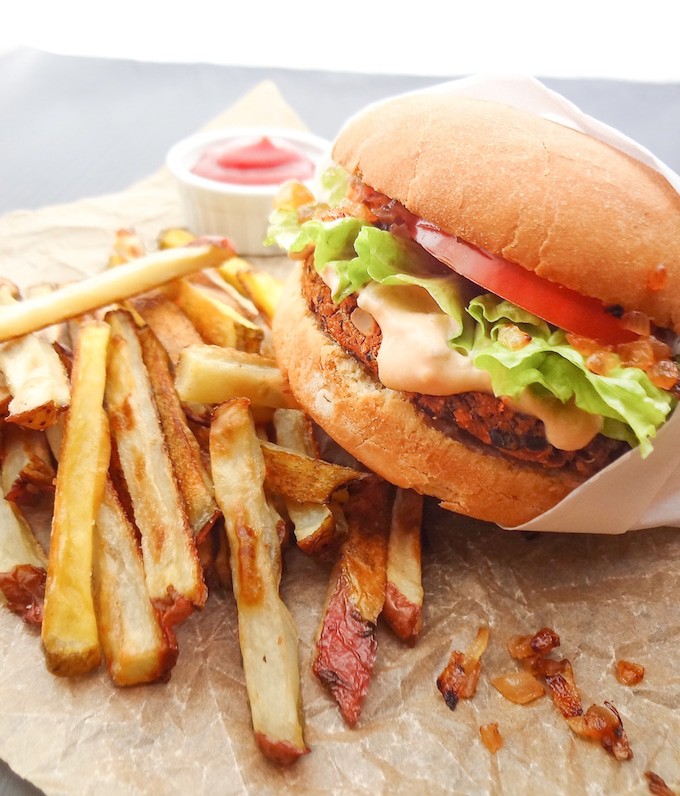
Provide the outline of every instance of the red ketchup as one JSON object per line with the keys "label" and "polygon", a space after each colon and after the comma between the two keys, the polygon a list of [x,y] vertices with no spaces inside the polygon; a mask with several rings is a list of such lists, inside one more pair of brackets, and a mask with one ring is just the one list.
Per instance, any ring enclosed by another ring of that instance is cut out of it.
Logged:
{"label": "red ketchup", "polygon": [[256,139],[236,139],[232,142],[219,144],[208,149],[201,155],[191,171],[198,176],[211,180],[239,185],[276,185],[290,179],[302,181],[309,179],[313,176],[315,167],[313,162],[307,155],[287,144],[263,136]]}

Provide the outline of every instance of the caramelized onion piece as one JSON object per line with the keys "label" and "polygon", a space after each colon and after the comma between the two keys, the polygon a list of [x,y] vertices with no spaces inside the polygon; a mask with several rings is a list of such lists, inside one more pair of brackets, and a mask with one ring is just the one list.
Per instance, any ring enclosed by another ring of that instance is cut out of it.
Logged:
{"label": "caramelized onion piece", "polygon": [[652,269],[648,273],[646,281],[646,286],[649,291],[654,292],[662,290],[666,286],[668,278],[668,271],[666,267],[663,263],[659,263]]}
{"label": "caramelized onion piece", "polygon": [[622,324],[628,330],[645,337],[651,336],[651,322],[649,316],[641,312],[632,310],[624,313],[621,318]]}
{"label": "caramelized onion piece", "polygon": [[488,645],[489,631],[487,627],[480,627],[473,643],[466,653],[454,650],[451,654],[448,663],[436,681],[437,686],[449,708],[454,711],[460,699],[471,698],[475,694],[481,669],[481,657]]}
{"label": "caramelized onion piece", "polygon": [[531,335],[524,331],[514,324],[506,324],[501,327],[498,333],[498,342],[507,348],[512,351],[520,350],[531,342]]}
{"label": "caramelized onion piece", "polygon": [[598,741],[604,749],[618,760],[630,760],[633,756],[619,713],[611,703],[605,701],[604,706],[598,705],[591,705],[585,714],[573,717],[567,719],[568,724],[577,735],[589,739]]}
{"label": "caramelized onion piece", "polygon": [[499,730],[499,726],[497,722],[493,722],[480,726],[480,735],[484,745],[490,753],[495,754],[503,745],[503,739]]}
{"label": "caramelized onion piece", "polygon": [[545,690],[537,678],[531,672],[524,670],[506,673],[491,680],[491,684],[499,691],[503,697],[516,704],[526,704],[545,695]]}
{"label": "caramelized onion piece", "polygon": [[680,373],[676,364],[671,360],[666,359],[657,362],[651,366],[647,373],[650,379],[655,386],[664,390],[670,390],[675,386],[680,378]]}
{"label": "caramelized onion piece", "polygon": [[615,668],[616,679],[623,685],[631,686],[639,684],[643,679],[645,670],[643,665],[624,660],[616,661]]}
{"label": "caramelized onion piece", "polygon": [[556,632],[548,627],[544,627],[532,636],[516,636],[511,638],[507,645],[508,650],[511,656],[517,660],[522,660],[536,656],[544,656],[560,645],[560,639]]}
{"label": "caramelized onion piece", "polygon": [[602,350],[592,354],[586,358],[585,363],[586,368],[593,373],[602,376],[607,376],[620,365],[620,361],[617,355],[610,351]]}
{"label": "caramelized onion piece", "polygon": [[648,782],[649,791],[656,796],[677,796],[676,792],[670,789],[664,780],[657,774],[650,770],[643,772]]}

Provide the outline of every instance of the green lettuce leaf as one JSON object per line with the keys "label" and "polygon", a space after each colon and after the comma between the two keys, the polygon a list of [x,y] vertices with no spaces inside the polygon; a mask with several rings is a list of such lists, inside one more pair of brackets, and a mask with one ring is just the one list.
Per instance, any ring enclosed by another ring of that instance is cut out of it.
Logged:
{"label": "green lettuce leaf", "polygon": [[[477,325],[472,335],[468,334],[451,341],[452,346],[472,357],[475,366],[490,373],[494,394],[518,398],[527,387],[538,394],[550,394],[565,403],[573,399],[577,406],[587,412],[600,415],[605,419],[603,433],[616,439],[623,439],[632,445],[639,444],[641,455],[646,456],[652,450],[651,440],[676,403],[671,395],[655,386],[643,370],[631,367],[617,367],[605,376],[593,373],[586,366],[584,357],[568,343],[564,330],[552,331],[545,322],[517,307],[491,294],[485,294],[472,300],[467,308]],[[526,345],[514,351],[498,340],[501,328],[508,324],[516,325],[532,337]]]}

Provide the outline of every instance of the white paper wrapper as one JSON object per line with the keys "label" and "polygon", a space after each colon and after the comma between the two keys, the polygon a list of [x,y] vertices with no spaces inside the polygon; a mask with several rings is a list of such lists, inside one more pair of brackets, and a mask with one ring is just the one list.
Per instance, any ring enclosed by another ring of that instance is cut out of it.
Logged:
{"label": "white paper wrapper", "polygon": [[[621,534],[629,530],[657,527],[663,525],[680,526],[680,413],[676,412],[660,430],[654,442],[654,452],[643,460],[636,449],[622,457],[596,476],[590,479],[551,510],[514,530],[546,531],[576,533]],[[597,138],[639,160],[663,174],[676,191],[680,193],[680,176],[659,160],[647,149],[622,133],[584,113],[576,105],[529,76],[487,76],[479,75],[437,85],[424,91],[459,95],[475,99],[501,102],[533,113]]]}

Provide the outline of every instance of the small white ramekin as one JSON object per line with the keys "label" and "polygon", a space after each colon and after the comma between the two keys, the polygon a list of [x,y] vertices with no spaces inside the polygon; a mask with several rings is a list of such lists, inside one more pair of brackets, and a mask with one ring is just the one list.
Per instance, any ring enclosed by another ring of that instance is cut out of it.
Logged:
{"label": "small white ramekin", "polygon": [[308,156],[318,166],[327,162],[330,145],[326,140],[306,132],[280,128],[251,127],[213,130],[193,135],[175,144],[167,153],[166,164],[176,181],[187,227],[198,235],[217,235],[229,237],[235,245],[239,254],[255,256],[281,254],[276,246],[265,247],[263,243],[267,229],[267,222],[279,185],[240,185],[221,182],[196,175],[191,170],[204,150],[222,142],[227,143],[232,140],[265,136],[289,144]]}

